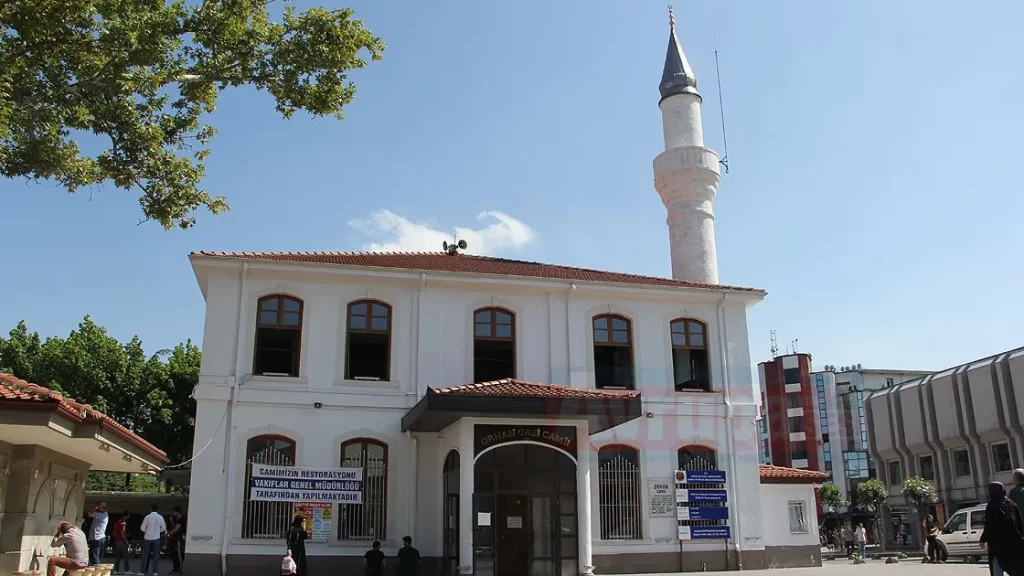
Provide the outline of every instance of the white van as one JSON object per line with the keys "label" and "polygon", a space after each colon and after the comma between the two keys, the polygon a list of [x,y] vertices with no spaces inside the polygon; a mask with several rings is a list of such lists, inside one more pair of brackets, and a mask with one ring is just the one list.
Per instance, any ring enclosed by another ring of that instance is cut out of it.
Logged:
{"label": "white van", "polygon": [[964,558],[969,562],[980,562],[987,555],[985,550],[981,548],[979,541],[983,531],[985,522],[985,505],[958,510],[952,515],[941,530],[937,538],[939,543],[937,553],[943,560],[954,557]]}

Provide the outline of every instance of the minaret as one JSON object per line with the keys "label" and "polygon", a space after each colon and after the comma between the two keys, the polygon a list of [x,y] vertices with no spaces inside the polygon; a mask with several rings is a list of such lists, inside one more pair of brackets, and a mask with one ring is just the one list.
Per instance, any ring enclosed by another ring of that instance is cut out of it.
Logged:
{"label": "minaret", "polygon": [[654,159],[655,187],[667,209],[672,263],[672,275],[674,279],[717,285],[719,281],[714,228],[713,203],[720,180],[719,157],[714,151],[704,147],[701,117],[701,97],[697,90],[697,80],[679,44],[675,31],[673,12],[669,9],[670,34],[663,74],[659,88],[661,99],[659,104],[662,114],[665,150]]}

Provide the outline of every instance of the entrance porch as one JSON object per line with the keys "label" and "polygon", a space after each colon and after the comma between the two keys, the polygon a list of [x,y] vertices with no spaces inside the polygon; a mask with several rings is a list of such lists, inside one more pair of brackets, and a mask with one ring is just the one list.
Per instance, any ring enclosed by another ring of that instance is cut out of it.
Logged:
{"label": "entrance porch", "polygon": [[442,575],[475,574],[482,576],[568,576],[593,574],[590,449],[579,450],[579,443],[592,435],[641,416],[639,393],[586,390],[508,380],[430,391],[402,419],[402,431],[436,435],[443,453]]}

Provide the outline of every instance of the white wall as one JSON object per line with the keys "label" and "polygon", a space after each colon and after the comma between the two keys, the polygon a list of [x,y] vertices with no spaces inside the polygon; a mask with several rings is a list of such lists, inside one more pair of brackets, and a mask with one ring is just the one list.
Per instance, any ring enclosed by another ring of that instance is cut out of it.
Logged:
{"label": "white wall", "polygon": [[[591,438],[593,450],[611,441],[641,447],[644,498],[649,477],[669,477],[676,466],[676,450],[685,444],[705,444],[718,450],[720,467],[728,472],[733,490],[733,531],[743,548],[761,547],[760,507],[749,479],[757,477],[756,401],[752,384],[745,308],[759,297],[703,290],[650,289],[479,277],[429,276],[328,267],[249,264],[244,284],[238,261],[193,261],[207,301],[202,372],[195,396],[198,403],[195,448],[197,452],[213,439],[194,464],[190,503],[190,552],[220,554],[227,515],[229,553],[278,553],[278,545],[239,541],[246,438],[265,433],[285,435],[298,441],[298,466],[339,466],[341,442],[361,435],[382,440],[389,445],[388,541],[412,534],[423,554],[440,554],[441,471],[448,448],[444,438],[422,433],[416,440],[400,431],[400,419],[427,390],[472,382],[472,312],[479,307],[498,306],[515,311],[518,379],[593,388],[591,317],[610,312],[631,318],[637,389],[643,393],[643,412],[652,414]],[[304,302],[299,378],[251,376],[255,310],[259,297],[277,293],[294,295]],[[379,299],[393,306],[391,382],[357,382],[344,380],[346,304],[361,298]],[[681,317],[695,318],[707,323],[712,384],[717,393],[678,393],[673,390],[669,320]],[[679,551],[673,519],[647,518],[642,542],[595,544],[594,554],[626,551],[636,545]],[[311,555],[362,553],[365,543],[312,547]],[[240,376],[237,408],[226,418],[236,371]],[[225,434],[230,434],[230,461],[225,463]],[[595,472],[592,493],[596,504],[598,490]]]}
{"label": "white wall", "polygon": [[[761,484],[761,513],[764,524],[764,546],[815,546],[819,544],[819,537],[816,512],[814,486],[810,484]],[[790,532],[789,505],[791,501],[804,502],[808,531],[804,533],[794,533]]]}

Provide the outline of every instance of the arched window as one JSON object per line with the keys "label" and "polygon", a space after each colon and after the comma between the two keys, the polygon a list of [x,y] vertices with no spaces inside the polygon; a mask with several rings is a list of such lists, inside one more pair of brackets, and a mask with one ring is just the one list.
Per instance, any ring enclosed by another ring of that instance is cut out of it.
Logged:
{"label": "arched window", "polygon": [[680,470],[694,471],[717,470],[717,454],[713,449],[703,446],[695,445],[683,446],[678,451],[678,465]]}
{"label": "arched window", "polygon": [[[692,471],[707,471],[718,470],[716,453],[712,448],[696,445],[689,445],[679,449],[677,454],[679,470]],[[689,519],[697,514],[691,513],[688,518],[679,520],[680,526],[719,526],[727,524],[727,504],[724,499],[719,501],[685,502],[683,506],[690,509],[697,508],[708,509],[697,519]],[[682,489],[697,489],[721,491],[724,497],[725,484],[693,483],[681,484]]]}
{"label": "arched window", "polygon": [[346,363],[346,378],[353,380],[388,381],[390,377],[390,352],[392,321],[392,309],[388,304],[373,300],[362,300],[349,303],[347,311]]}
{"label": "arched window", "polygon": [[250,481],[253,463],[287,467],[295,467],[296,445],[294,440],[283,436],[273,435],[264,435],[250,438],[246,446],[246,462],[241,537],[248,539],[283,539],[289,527],[293,512],[293,502],[272,502],[251,500]]}
{"label": "arched window", "polygon": [[632,447],[620,445],[608,445],[598,450],[598,465],[600,528],[600,538],[604,540],[633,540],[642,538],[641,493],[641,477],[638,451]]}
{"label": "arched window", "polygon": [[598,388],[634,389],[634,381],[632,337],[630,320],[620,315],[605,314],[593,317],[594,364],[595,370],[595,383]]}
{"label": "arched window", "polygon": [[299,365],[303,311],[303,301],[293,297],[282,295],[271,295],[259,298],[256,328],[256,337],[254,355],[254,374],[260,375],[297,377],[299,373]]}
{"label": "arched window", "polygon": [[359,438],[344,442],[341,447],[341,467],[363,468],[363,487],[362,504],[342,504],[340,512],[339,535],[340,540],[385,540],[387,519],[387,484],[388,448],[386,444],[375,439]]}
{"label": "arched window", "polygon": [[706,325],[698,320],[688,319],[677,319],[670,322],[672,354],[675,391],[698,390],[711,391],[709,372],[709,360]]}
{"label": "arched window", "polygon": [[474,311],[474,382],[486,382],[515,377],[515,317],[513,312],[499,308],[485,308]]}

